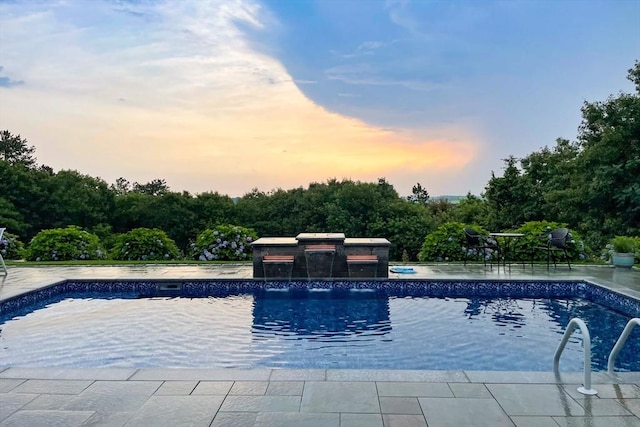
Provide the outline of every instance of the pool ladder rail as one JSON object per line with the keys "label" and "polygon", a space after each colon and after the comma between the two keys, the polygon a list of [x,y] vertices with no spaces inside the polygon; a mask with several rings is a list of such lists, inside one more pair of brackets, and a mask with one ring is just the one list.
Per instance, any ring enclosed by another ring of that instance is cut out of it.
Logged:
{"label": "pool ladder rail", "polygon": [[[554,372],[557,374],[559,370],[559,359],[572,333],[576,328],[580,328],[583,337],[584,357],[584,379],[583,386],[578,387],[577,391],[586,395],[593,395],[597,394],[597,390],[591,388],[591,341],[589,331],[584,321],[578,318],[573,318],[570,321],[559,345],[554,355],[553,366]],[[608,373],[613,374],[615,361],[619,352],[626,342],[634,327],[640,325],[640,318],[632,318],[626,325],[611,352],[608,359]]]}
{"label": "pool ladder rail", "polygon": [[608,373],[613,375],[614,369],[615,361],[619,352],[623,347],[632,331],[635,326],[640,326],[640,318],[632,318],[626,325],[611,352],[608,359]]}

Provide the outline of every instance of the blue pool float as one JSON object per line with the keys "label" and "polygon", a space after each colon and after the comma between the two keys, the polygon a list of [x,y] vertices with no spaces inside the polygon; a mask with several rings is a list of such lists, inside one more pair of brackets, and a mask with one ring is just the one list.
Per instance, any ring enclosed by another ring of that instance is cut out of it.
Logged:
{"label": "blue pool float", "polygon": [[411,267],[393,267],[389,270],[393,273],[410,274],[416,273],[416,271]]}

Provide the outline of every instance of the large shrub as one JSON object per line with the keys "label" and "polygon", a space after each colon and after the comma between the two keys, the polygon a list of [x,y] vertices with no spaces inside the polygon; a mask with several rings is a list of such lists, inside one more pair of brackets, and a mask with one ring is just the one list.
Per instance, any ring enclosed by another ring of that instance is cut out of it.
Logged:
{"label": "large shrub", "polygon": [[436,261],[440,262],[461,261],[465,260],[465,251],[468,250],[474,252],[469,254],[469,259],[482,259],[480,255],[489,256],[486,254],[479,254],[471,250],[466,248],[466,240],[464,228],[471,228],[479,232],[480,234],[487,235],[487,231],[478,226],[471,226],[458,222],[447,222],[431,233],[426,236],[419,255],[419,260],[424,261]]}
{"label": "large shrub", "polygon": [[106,253],[101,247],[99,238],[95,235],[83,230],[76,226],[68,226],[70,227],[44,230],[40,231],[31,241],[26,252],[26,259],[30,261],[53,261],[76,260],[93,260],[106,258]]}
{"label": "large shrub", "polygon": [[3,234],[2,239],[0,239],[0,253],[4,259],[9,260],[13,260],[22,259],[24,248],[23,243],[19,240],[17,236],[11,233],[5,231]]}
{"label": "large shrub", "polygon": [[197,260],[206,261],[218,260],[237,261],[248,260],[252,251],[251,243],[257,238],[257,234],[253,229],[232,225],[220,225],[213,229],[207,229],[198,235],[196,241],[192,246],[192,257]]}
{"label": "large shrub", "polygon": [[[546,246],[549,233],[558,228],[565,228],[566,224],[556,222],[544,221],[531,221],[512,231],[518,233],[522,233],[525,235],[519,238],[514,241],[510,254],[510,258],[517,261],[532,261],[547,262],[547,252],[539,248]],[[582,239],[578,233],[573,230],[569,230],[570,234],[567,241],[569,259],[573,261],[587,260],[588,256],[588,252]]]}
{"label": "large shrub", "polygon": [[119,235],[115,238],[115,242],[111,252],[112,258],[116,260],[139,261],[170,260],[181,259],[180,253],[174,241],[163,231],[158,229],[140,228],[136,228],[124,234]]}

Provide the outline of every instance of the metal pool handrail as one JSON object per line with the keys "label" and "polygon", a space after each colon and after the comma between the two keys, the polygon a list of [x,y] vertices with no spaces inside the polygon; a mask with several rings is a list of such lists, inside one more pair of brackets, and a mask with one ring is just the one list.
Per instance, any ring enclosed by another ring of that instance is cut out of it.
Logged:
{"label": "metal pool handrail", "polygon": [[591,343],[589,331],[585,323],[580,318],[572,318],[568,324],[561,341],[555,353],[553,363],[553,368],[555,373],[558,373],[560,355],[561,355],[574,329],[579,328],[583,336],[584,356],[584,383],[582,387],[578,387],[577,391],[586,395],[593,395],[597,394],[597,390],[591,388]]}
{"label": "metal pool handrail", "polygon": [[611,352],[608,359],[608,371],[610,374],[614,373],[614,365],[618,354],[626,342],[627,339],[630,334],[635,326],[640,326],[640,318],[632,318],[626,325]]}

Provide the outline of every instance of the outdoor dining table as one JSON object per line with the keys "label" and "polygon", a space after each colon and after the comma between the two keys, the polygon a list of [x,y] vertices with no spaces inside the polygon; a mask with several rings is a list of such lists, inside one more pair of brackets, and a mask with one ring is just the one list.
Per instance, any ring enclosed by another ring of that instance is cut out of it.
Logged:
{"label": "outdoor dining table", "polygon": [[[499,250],[503,253],[503,260],[506,268],[509,253],[511,250],[512,246],[518,238],[525,236],[525,233],[493,232],[488,234],[496,239],[498,246]],[[503,248],[501,251],[500,248],[501,244],[499,239],[502,239],[503,243]],[[509,266],[510,269],[510,263]]]}

